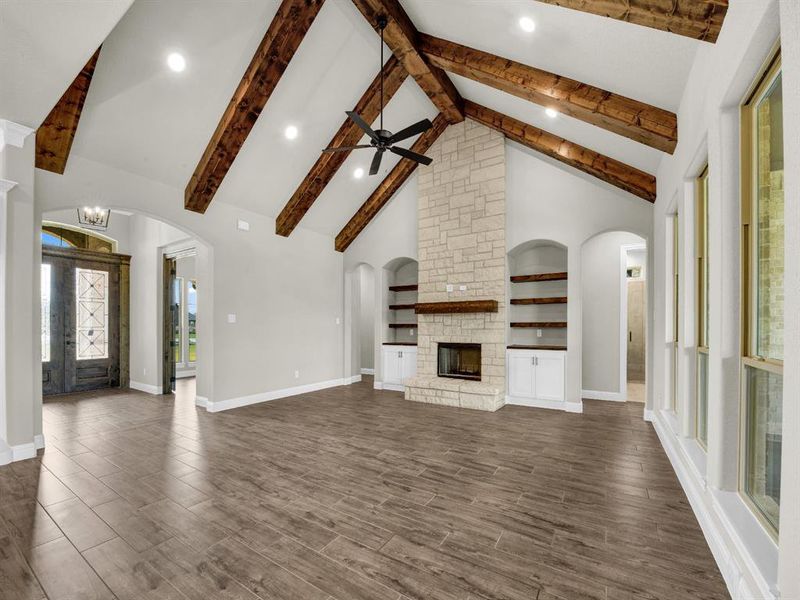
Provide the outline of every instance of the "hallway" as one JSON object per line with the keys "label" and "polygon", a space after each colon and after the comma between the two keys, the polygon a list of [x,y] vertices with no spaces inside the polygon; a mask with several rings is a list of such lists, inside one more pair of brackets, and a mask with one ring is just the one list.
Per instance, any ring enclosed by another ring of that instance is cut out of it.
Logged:
{"label": "hallway", "polygon": [[190,380],[180,381],[176,399],[129,391],[91,392],[51,398],[43,405],[47,449],[43,457],[0,467],[0,544],[7,559],[0,562],[0,579],[13,598],[64,598],[243,598],[324,600],[493,599],[728,599],[726,588],[691,510],[651,425],[641,420],[641,404],[586,401],[584,415],[508,406],[494,414],[406,402],[398,393],[372,391],[369,382],[330,389],[213,415],[194,407]]}

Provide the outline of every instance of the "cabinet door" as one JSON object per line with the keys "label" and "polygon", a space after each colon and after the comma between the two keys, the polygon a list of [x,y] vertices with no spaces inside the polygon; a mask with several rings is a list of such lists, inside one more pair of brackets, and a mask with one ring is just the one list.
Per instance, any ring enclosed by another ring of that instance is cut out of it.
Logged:
{"label": "cabinet door", "polygon": [[402,365],[402,377],[403,381],[416,376],[417,368],[417,353],[414,351],[402,351],[402,357],[401,361]]}
{"label": "cabinet door", "polygon": [[402,383],[402,374],[401,361],[399,351],[395,350],[383,350],[383,379],[384,383],[393,383],[398,384]]}
{"label": "cabinet door", "polygon": [[508,356],[508,385],[509,395],[513,397],[521,397],[534,398],[534,360],[532,355],[528,354],[510,353]]}
{"label": "cabinet door", "polygon": [[537,399],[556,401],[564,401],[564,385],[565,381],[564,370],[564,359],[562,355],[558,354],[543,353],[536,356],[535,379],[535,394]]}

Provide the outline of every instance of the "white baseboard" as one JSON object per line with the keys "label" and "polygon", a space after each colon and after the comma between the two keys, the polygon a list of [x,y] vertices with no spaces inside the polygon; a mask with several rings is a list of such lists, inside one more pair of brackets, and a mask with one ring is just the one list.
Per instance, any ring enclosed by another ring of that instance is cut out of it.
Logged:
{"label": "white baseboard", "polygon": [[392,391],[404,392],[406,387],[402,384],[389,383],[383,382],[380,389]]}
{"label": "white baseboard", "polygon": [[37,449],[44,448],[44,439],[42,435],[36,435],[33,442],[10,446],[0,437],[0,466],[9,464],[13,462],[34,458],[37,454]]}
{"label": "white baseboard", "polygon": [[42,434],[38,434],[34,436],[34,443],[35,447],[37,450],[45,448],[45,440],[43,435]]}
{"label": "white baseboard", "polygon": [[374,369],[372,368],[361,368],[360,372],[361,372],[362,375],[374,375]]}
{"label": "white baseboard", "polygon": [[[287,388],[245,396],[213,402],[206,400],[206,407],[209,412],[218,412],[265,402],[324,389],[346,385],[353,383],[352,378],[339,378],[320,382]],[[357,377],[360,382],[360,374]]]}
{"label": "white baseboard", "polygon": [[652,409],[646,409],[645,408],[643,417],[645,421],[649,422],[653,422],[654,418],[654,413]]}
{"label": "white baseboard", "polygon": [[[655,430],[688,499],[733,600],[775,600],[777,596],[751,554],[752,548],[742,539],[728,513],[722,506],[721,500],[728,504],[741,505],[746,514],[750,512],[735,492],[726,492],[708,489],[706,481],[696,467],[691,458],[678,442],[660,413],[645,411],[645,419],[652,421]],[[768,535],[759,536],[769,544]],[[777,546],[773,552],[777,564]]]}
{"label": "white baseboard", "polygon": [[355,383],[358,383],[362,381],[362,377],[359,373],[359,375],[354,375],[350,377],[346,378],[343,379],[343,385],[347,385]]}
{"label": "white baseboard", "polygon": [[208,404],[208,398],[202,396],[196,395],[195,400],[195,405],[201,408],[206,408]]}
{"label": "white baseboard", "polygon": [[546,400],[526,398],[510,396],[505,396],[505,403],[511,405],[524,406],[556,410],[561,410],[566,412],[583,413],[583,407],[582,402],[578,403]]}
{"label": "white baseboard", "polygon": [[382,390],[383,388],[383,382],[379,381],[374,381],[373,384],[373,388],[376,390]]}
{"label": "white baseboard", "polygon": [[130,388],[150,394],[155,395],[162,395],[162,388],[158,386],[148,384],[131,380],[129,383]]}
{"label": "white baseboard", "polygon": [[581,394],[584,399],[611,401],[622,402],[626,401],[625,393],[617,392],[613,392],[589,390],[582,390]]}

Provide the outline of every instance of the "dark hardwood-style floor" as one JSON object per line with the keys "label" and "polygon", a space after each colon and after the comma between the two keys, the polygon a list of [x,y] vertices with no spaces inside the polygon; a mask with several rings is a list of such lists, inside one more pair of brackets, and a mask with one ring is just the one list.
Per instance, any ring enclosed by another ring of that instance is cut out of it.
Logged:
{"label": "dark hardwood-style floor", "polygon": [[729,597],[701,531],[651,426],[641,420],[642,404],[586,402],[584,415],[508,406],[493,414],[405,402],[399,393],[373,391],[367,382],[216,414],[194,408],[191,390],[183,388],[175,399],[125,391],[78,394],[47,400],[44,411],[47,450],[41,457],[0,468],[0,598],[102,599],[439,600],[723,599]]}

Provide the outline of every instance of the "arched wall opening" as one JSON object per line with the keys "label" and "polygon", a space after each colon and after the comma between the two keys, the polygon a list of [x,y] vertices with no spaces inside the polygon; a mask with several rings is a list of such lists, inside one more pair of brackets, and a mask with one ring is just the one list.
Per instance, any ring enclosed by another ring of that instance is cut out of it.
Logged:
{"label": "arched wall opening", "polygon": [[607,231],[592,236],[581,245],[582,280],[581,285],[581,335],[582,339],[581,370],[582,397],[587,399],[647,402],[646,382],[648,369],[648,266],[647,243],[644,237],[625,231]]}

